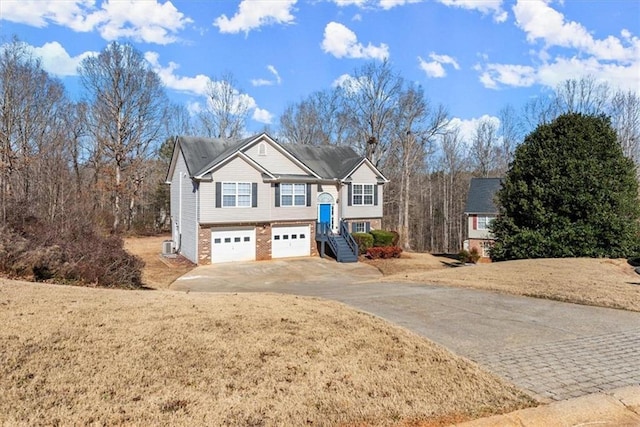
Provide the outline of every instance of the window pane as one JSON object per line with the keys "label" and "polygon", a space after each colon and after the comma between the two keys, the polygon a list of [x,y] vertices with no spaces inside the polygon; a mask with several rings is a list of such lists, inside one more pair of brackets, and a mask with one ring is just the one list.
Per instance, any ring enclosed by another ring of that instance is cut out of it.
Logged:
{"label": "window pane", "polygon": [[298,206],[305,206],[306,204],[306,199],[305,195],[296,195],[295,198],[295,205]]}
{"label": "window pane", "polygon": [[234,242],[239,243],[237,242],[241,242],[241,238],[239,237],[235,237],[234,240]]}
{"label": "window pane", "polygon": [[302,195],[306,195],[306,185],[304,184],[295,184],[295,194]]}
{"label": "window pane", "polygon": [[246,236],[245,238],[244,236],[244,242],[248,242],[250,241],[250,237]]}
{"label": "window pane", "polygon": [[237,206],[242,207],[250,207],[251,205],[251,196],[250,194],[248,195],[238,195],[238,197]]}
{"label": "window pane", "polygon": [[293,202],[293,196],[289,195],[281,195],[281,206],[292,206]]}
{"label": "window pane", "polygon": [[224,195],[223,198],[223,207],[232,207],[236,206],[236,199],[235,195]]}
{"label": "window pane", "polygon": [[365,185],[364,188],[364,194],[367,195],[373,195],[373,185]]}
{"label": "window pane", "polygon": [[356,205],[361,205],[364,203],[362,202],[363,196],[361,195],[354,195],[353,198],[353,204]]}
{"label": "window pane", "polygon": [[283,240],[288,240],[289,236],[287,235],[283,235]]}
{"label": "window pane", "polygon": [[353,193],[355,195],[362,195],[363,191],[362,185],[356,184],[355,183],[352,187]]}
{"label": "window pane", "polygon": [[224,241],[225,243],[229,243],[231,242],[231,238],[225,238]]}
{"label": "window pane", "polygon": [[214,241],[215,244],[219,244],[221,243],[221,239],[219,238],[215,238]]}
{"label": "window pane", "polygon": [[236,188],[236,183],[223,183],[223,194],[235,194]]}
{"label": "window pane", "polygon": [[238,194],[247,195],[251,196],[251,183],[238,183]]}
{"label": "window pane", "polygon": [[284,195],[289,195],[293,194],[293,185],[291,184],[281,184],[281,194]]}
{"label": "window pane", "polygon": [[364,203],[362,204],[369,205],[373,205],[373,196],[371,195],[365,195],[364,198]]}

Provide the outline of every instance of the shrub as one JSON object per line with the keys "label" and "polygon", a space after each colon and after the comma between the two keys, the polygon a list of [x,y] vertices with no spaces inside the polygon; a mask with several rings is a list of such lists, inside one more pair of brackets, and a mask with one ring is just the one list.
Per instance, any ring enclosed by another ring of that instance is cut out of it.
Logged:
{"label": "shrub", "polygon": [[402,248],[395,246],[387,246],[383,247],[372,247],[367,250],[367,257],[371,259],[378,259],[399,258],[402,252]]}
{"label": "shrub", "polygon": [[362,255],[366,253],[368,249],[373,246],[374,238],[370,233],[352,233],[352,237],[353,237],[357,244],[359,249],[359,253]]}
{"label": "shrub", "polygon": [[394,232],[387,231],[383,230],[371,230],[370,233],[373,237],[373,247],[384,247],[393,246],[393,242],[395,237]]}
{"label": "shrub", "polygon": [[39,281],[72,282],[107,287],[130,288],[138,288],[142,286],[141,269],[144,265],[143,261],[124,250],[122,239],[116,236],[103,236],[90,225],[80,222],[73,228],[63,228],[31,218],[13,227],[4,227],[0,229],[0,271],[12,277],[17,277]]}
{"label": "shrub", "polygon": [[478,248],[474,247],[469,251],[465,250],[460,251],[458,257],[459,255],[459,260],[464,263],[473,263],[473,264],[477,263],[481,256],[479,252]]}

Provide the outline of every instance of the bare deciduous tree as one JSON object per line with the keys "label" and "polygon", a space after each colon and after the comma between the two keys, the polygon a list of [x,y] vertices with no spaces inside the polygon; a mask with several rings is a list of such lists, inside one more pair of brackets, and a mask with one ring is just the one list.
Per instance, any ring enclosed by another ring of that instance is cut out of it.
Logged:
{"label": "bare deciduous tree", "polygon": [[113,231],[119,230],[122,214],[122,198],[127,192],[131,195],[136,193],[130,188],[125,188],[126,184],[138,182],[126,179],[123,174],[132,161],[149,156],[153,152],[152,145],[157,142],[166,111],[167,102],[162,84],[156,73],[150,69],[149,65],[141,54],[130,45],[112,42],[98,55],[85,58],[79,68],[80,78],[89,99],[89,127],[94,142],[93,153],[97,166],[96,173],[100,173],[100,167],[104,161],[113,174],[107,179],[113,199],[113,219],[111,227]]}
{"label": "bare deciduous tree", "polygon": [[251,97],[236,88],[237,84],[231,73],[226,73],[220,77],[210,81],[207,86],[207,103],[204,109],[199,116],[202,133],[207,137],[218,138],[236,138],[241,137],[246,125],[251,109],[255,107],[255,103]]}

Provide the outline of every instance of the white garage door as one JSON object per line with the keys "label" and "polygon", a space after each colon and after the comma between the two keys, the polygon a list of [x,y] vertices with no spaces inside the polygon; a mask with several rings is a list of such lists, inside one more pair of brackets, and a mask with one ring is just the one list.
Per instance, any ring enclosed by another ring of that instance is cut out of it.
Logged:
{"label": "white garage door", "polygon": [[272,258],[295,257],[310,256],[310,240],[309,225],[304,226],[272,227]]}
{"label": "white garage door", "polygon": [[255,260],[256,254],[255,227],[248,229],[240,229],[212,231],[211,238],[211,257],[212,263],[217,263],[237,261],[246,261]]}

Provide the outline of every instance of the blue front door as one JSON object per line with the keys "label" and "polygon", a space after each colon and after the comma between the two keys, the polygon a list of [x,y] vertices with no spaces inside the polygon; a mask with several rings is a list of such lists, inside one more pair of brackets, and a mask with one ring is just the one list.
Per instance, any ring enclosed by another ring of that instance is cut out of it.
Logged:
{"label": "blue front door", "polygon": [[319,221],[317,222],[324,223],[331,225],[331,204],[320,204],[319,207]]}

